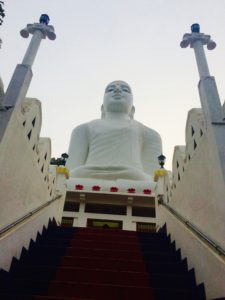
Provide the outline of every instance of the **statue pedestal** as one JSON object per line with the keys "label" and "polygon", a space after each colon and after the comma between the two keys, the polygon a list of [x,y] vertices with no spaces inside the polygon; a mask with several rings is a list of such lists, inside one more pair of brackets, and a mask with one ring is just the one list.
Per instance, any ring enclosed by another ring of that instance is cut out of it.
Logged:
{"label": "statue pedestal", "polygon": [[75,191],[94,192],[118,194],[125,194],[146,195],[150,195],[154,197],[154,193],[156,182],[147,181],[127,180],[124,179],[114,180],[90,179],[86,178],[70,178],[67,182],[67,191]]}

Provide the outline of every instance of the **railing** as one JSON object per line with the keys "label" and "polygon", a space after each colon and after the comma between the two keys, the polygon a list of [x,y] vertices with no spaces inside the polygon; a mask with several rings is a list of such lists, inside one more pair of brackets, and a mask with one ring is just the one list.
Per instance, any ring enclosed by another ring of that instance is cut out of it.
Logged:
{"label": "railing", "polygon": [[165,207],[178,219],[190,229],[191,229],[193,233],[194,233],[199,237],[207,244],[211,246],[213,250],[220,254],[220,255],[225,256],[225,250],[210,238],[206,235],[193,224],[181,215],[175,210],[167,204],[164,202],[162,198],[159,198],[158,202],[159,204],[164,206]]}
{"label": "railing", "polygon": [[12,223],[8,225],[0,230],[0,236],[4,234],[10,230],[14,227],[26,220],[32,216],[36,214],[42,210],[46,207],[50,205],[54,202],[60,198],[61,198],[62,195],[57,195],[57,196],[43,204],[37,208],[26,214],[18,219]]}

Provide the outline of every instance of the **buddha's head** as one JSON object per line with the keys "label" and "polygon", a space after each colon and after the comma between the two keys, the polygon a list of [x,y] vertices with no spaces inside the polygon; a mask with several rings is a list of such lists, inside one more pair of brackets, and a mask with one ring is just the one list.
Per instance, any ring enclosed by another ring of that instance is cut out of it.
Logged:
{"label": "buddha's head", "polygon": [[133,101],[133,97],[132,92],[130,87],[126,82],[122,81],[114,81],[107,85],[107,86],[105,90],[104,99],[102,108],[103,114],[108,112],[119,113],[123,113],[129,115],[132,119],[133,117],[134,112]]}

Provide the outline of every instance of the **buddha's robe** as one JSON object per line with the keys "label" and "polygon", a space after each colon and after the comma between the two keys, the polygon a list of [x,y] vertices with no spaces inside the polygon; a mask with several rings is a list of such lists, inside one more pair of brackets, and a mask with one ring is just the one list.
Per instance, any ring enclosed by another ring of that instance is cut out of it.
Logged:
{"label": "buddha's robe", "polygon": [[[110,180],[124,179],[131,180],[139,180],[143,181],[152,179],[153,172],[157,167],[157,157],[161,152],[161,139],[157,132],[144,126],[144,125],[134,120],[108,120],[100,119],[81,125],[75,129],[72,135],[69,150],[69,159],[67,165],[71,171],[71,177],[82,178],[92,178]],[[76,155],[80,155],[82,144],[85,144],[85,154],[83,156],[83,162],[76,159]],[[87,142],[82,141],[82,133]]]}

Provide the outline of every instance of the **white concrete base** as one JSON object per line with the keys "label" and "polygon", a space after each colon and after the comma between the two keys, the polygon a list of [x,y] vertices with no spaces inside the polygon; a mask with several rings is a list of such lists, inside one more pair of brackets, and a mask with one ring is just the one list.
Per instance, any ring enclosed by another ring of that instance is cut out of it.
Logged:
{"label": "white concrete base", "polygon": [[[63,213],[63,217],[73,219],[73,226],[82,227],[86,227],[88,224],[88,219],[115,221],[119,221],[122,222],[122,229],[136,231],[137,229],[137,223],[151,223],[155,224],[156,220],[153,214],[151,218],[149,214],[151,214],[155,208],[155,198],[148,195],[143,195],[110,193],[102,193],[98,192],[86,193],[82,191],[78,192],[71,192],[67,191],[66,202],[64,203],[75,203],[79,204],[79,211],[71,211],[65,210]],[[145,217],[132,215],[132,207],[142,208],[144,213],[144,209],[151,209],[146,212],[149,216]],[[123,214],[110,213],[110,206],[115,206],[119,208],[121,205],[122,212]],[[101,213],[98,211],[97,213],[88,209],[89,204],[95,205],[102,209]],[[85,212],[85,207],[87,204],[87,209]],[[108,208],[109,210],[104,210],[104,208]]]}
{"label": "white concrete base", "polygon": [[[129,194],[129,189],[134,189],[134,192],[131,194],[140,195],[145,195],[146,193],[150,193],[146,195],[149,195],[154,196],[154,192],[156,183],[155,182],[147,181],[122,180],[106,180],[98,179],[78,178],[71,178],[67,180],[67,191],[79,191],[79,187],[82,186],[81,190],[85,192],[92,192],[94,187],[98,187],[100,188],[99,192],[107,193],[111,193],[111,188],[116,188],[118,189],[116,193],[117,194]],[[113,195],[116,192],[112,192]]]}

